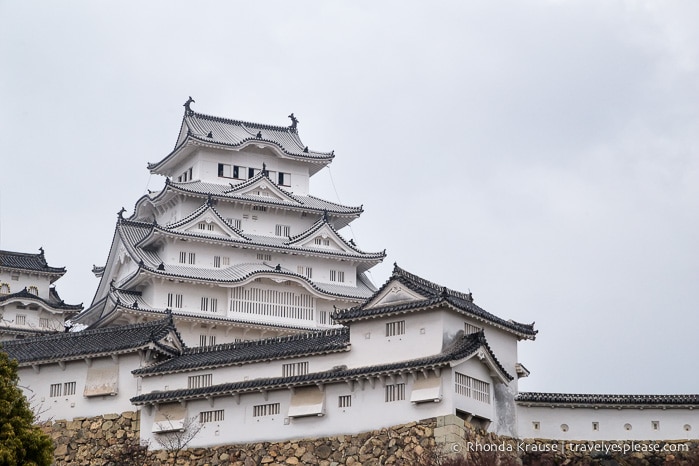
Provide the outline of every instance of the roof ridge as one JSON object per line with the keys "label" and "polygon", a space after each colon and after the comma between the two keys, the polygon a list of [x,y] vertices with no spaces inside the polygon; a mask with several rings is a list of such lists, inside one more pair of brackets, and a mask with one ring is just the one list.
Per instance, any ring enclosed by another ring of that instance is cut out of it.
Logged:
{"label": "roof ridge", "polygon": [[46,341],[67,338],[75,338],[92,335],[110,333],[118,331],[129,330],[137,328],[146,328],[151,327],[156,328],[161,327],[166,323],[170,326],[171,320],[170,316],[162,319],[148,322],[144,322],[127,325],[82,330],[77,332],[64,332],[56,334],[20,340],[6,341],[2,343],[3,345],[18,346],[31,342],[37,339],[41,341]]}
{"label": "roof ridge", "polygon": [[283,343],[291,341],[297,341],[307,339],[329,336],[341,335],[349,333],[349,328],[344,326],[343,327],[311,332],[304,332],[292,335],[255,340],[233,343],[224,343],[211,346],[188,348],[187,354],[198,354],[223,350],[238,349],[259,346],[265,346],[269,344]]}
{"label": "roof ridge", "polygon": [[186,117],[197,117],[213,121],[252,127],[256,129],[276,130],[278,131],[291,132],[290,126],[282,126],[259,123],[223,117],[206,114],[193,111],[191,115],[187,115]]}

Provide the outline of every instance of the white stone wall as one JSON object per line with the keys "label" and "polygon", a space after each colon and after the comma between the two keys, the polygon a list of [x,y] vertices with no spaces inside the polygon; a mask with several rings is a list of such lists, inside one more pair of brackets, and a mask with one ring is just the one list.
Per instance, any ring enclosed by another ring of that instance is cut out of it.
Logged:
{"label": "white stone wall", "polygon": [[530,407],[519,403],[517,409],[519,436],[523,438],[542,438],[566,440],[647,440],[696,439],[699,431],[699,410],[671,408],[666,409],[612,408],[579,408],[540,406]]}
{"label": "white stone wall", "polygon": [[[20,385],[40,416],[40,420],[57,419],[71,420],[76,417],[88,417],[108,413],[119,413],[133,410],[130,399],[138,394],[138,380],[132,376],[131,371],[138,368],[142,361],[137,353],[119,356],[115,362],[111,357],[93,359],[90,363],[95,367],[102,365],[118,366],[118,393],[112,396],[108,395],[103,396],[85,397],[84,393],[88,374],[88,364],[85,360],[69,361],[62,366],[56,363],[19,367]],[[51,396],[51,384],[61,384],[61,396]],[[65,384],[75,382],[75,390],[73,394],[64,395]]]}

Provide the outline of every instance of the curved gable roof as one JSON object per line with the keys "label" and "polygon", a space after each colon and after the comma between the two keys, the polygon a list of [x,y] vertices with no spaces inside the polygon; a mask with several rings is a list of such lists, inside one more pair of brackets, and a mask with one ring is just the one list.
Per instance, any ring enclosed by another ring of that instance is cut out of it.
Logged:
{"label": "curved gable roof", "polygon": [[[394,263],[394,270],[389,280],[362,305],[336,312],[333,317],[338,322],[348,322],[395,314],[414,312],[425,308],[445,305],[457,311],[487,322],[513,333],[522,338],[534,339],[537,332],[534,328],[534,324],[523,324],[510,320],[506,320],[489,313],[475,304],[471,294],[461,293],[436,284],[404,270]],[[394,303],[386,303],[376,302],[376,298],[397,282],[418,294],[422,298]]]}

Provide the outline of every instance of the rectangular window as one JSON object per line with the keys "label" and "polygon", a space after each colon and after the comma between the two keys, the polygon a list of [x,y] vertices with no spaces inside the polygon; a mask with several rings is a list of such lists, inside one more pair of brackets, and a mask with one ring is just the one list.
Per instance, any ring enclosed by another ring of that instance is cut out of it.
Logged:
{"label": "rectangular window", "polygon": [[26,323],[26,315],[16,315],[15,320],[16,325],[25,325]]}
{"label": "rectangular window", "polygon": [[344,276],[344,271],[342,271],[330,270],[330,281],[337,282],[343,282],[345,281]]}
{"label": "rectangular window", "polygon": [[308,373],[308,364],[307,360],[306,362],[292,363],[282,365],[282,376],[285,377],[304,375]]}
{"label": "rectangular window", "polygon": [[291,186],[290,177],[290,173],[286,173],[280,172],[278,174],[278,185],[283,186]]}
{"label": "rectangular window", "polygon": [[402,321],[398,321],[386,323],[386,336],[389,337],[394,336],[401,335],[405,334],[405,322],[403,319]]}
{"label": "rectangular window", "polygon": [[351,403],[352,399],[351,400],[351,395],[340,395],[342,396],[338,396],[338,407],[341,408],[346,408],[351,407]]}
{"label": "rectangular window", "polygon": [[405,400],[405,383],[399,383],[397,384],[391,384],[385,386],[385,402],[391,402]]}
{"label": "rectangular window", "polygon": [[201,374],[203,375],[188,376],[188,389],[200,388],[207,387],[212,385],[212,374]]}
{"label": "rectangular window", "polygon": [[479,327],[471,324],[467,322],[465,322],[464,332],[468,335],[468,334],[472,334],[480,332],[482,329]]}
{"label": "rectangular window", "polygon": [[280,413],[280,403],[270,403],[272,404],[254,405],[253,408],[253,417],[260,417],[267,416],[276,415]]}
{"label": "rectangular window", "polygon": [[230,264],[230,258],[226,256],[225,256],[221,258],[222,260],[222,265],[225,266],[229,266]]}
{"label": "rectangular window", "polygon": [[595,431],[599,431],[599,423],[597,422],[592,422],[592,430]]}
{"label": "rectangular window", "polygon": [[265,206],[252,206],[252,210],[254,211],[258,211],[265,212],[267,211],[267,207]]}
{"label": "rectangular window", "polygon": [[199,421],[201,424],[213,422],[219,422],[224,420],[224,410],[215,410],[213,411],[208,411],[200,412]]}
{"label": "rectangular window", "polygon": [[214,256],[213,259],[213,266],[216,268],[220,268],[221,266],[221,257],[219,256]]}
{"label": "rectangular window", "polygon": [[257,255],[257,259],[260,260],[267,261],[271,261],[272,257],[271,258],[271,254],[258,253]]}
{"label": "rectangular window", "polygon": [[167,302],[168,309],[169,308],[182,308],[183,295],[181,294],[168,293]]}
{"label": "rectangular window", "polygon": [[63,389],[63,393],[65,396],[74,395],[76,391],[76,382],[66,382],[68,383],[64,383]]}
{"label": "rectangular window", "polygon": [[233,168],[232,174],[234,179],[246,179],[245,176],[247,172],[247,167],[239,166],[234,165]]}
{"label": "rectangular window", "polygon": [[206,223],[202,222],[201,221],[198,225],[198,229],[201,230],[206,230]]}
{"label": "rectangular window", "polygon": [[325,325],[328,324],[328,312],[326,311],[318,311],[318,323],[321,324]]}
{"label": "rectangular window", "polygon": [[51,384],[50,387],[50,397],[57,397],[61,396],[62,390],[62,386],[61,382],[56,384]]}
{"label": "rectangular window", "polygon": [[317,245],[321,245],[322,243],[322,238],[320,237],[316,237],[314,240],[314,244]]}
{"label": "rectangular window", "polygon": [[212,346],[216,345],[216,335],[200,335],[200,342],[199,346],[202,347]]}
{"label": "rectangular window", "polygon": [[49,319],[47,318],[40,318],[39,320],[39,324],[40,328],[48,328],[49,326]]}
{"label": "rectangular window", "polygon": [[229,225],[236,229],[240,230],[241,228],[241,219],[227,218],[226,221]]}
{"label": "rectangular window", "polygon": [[195,253],[191,252],[188,255],[188,263],[194,265],[196,261],[195,257],[196,259]]}
{"label": "rectangular window", "polygon": [[652,429],[657,431],[658,430],[660,429],[660,422],[658,421],[653,421],[651,422],[652,426]]}
{"label": "rectangular window", "polygon": [[179,254],[179,263],[183,263],[182,264],[186,263],[186,260],[187,256],[186,252],[182,251],[180,251]]}
{"label": "rectangular window", "polygon": [[456,393],[475,399],[482,402],[490,404],[490,394],[489,383],[473,378],[457,372],[455,372],[455,389]]}
{"label": "rectangular window", "polygon": [[201,300],[201,308],[200,306],[201,311],[205,311],[206,312],[210,311],[215,313],[217,310],[217,298],[202,297]]}
{"label": "rectangular window", "polygon": [[278,236],[288,237],[290,234],[290,226],[288,225],[281,225],[277,224],[275,228],[275,235]]}
{"label": "rectangular window", "polygon": [[312,278],[312,267],[297,266],[297,272],[299,275],[303,275],[310,279]]}

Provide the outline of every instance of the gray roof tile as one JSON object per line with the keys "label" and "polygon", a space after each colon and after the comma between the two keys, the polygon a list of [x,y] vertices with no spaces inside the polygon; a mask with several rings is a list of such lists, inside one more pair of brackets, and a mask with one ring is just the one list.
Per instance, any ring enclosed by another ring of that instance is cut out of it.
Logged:
{"label": "gray roof tile", "polygon": [[454,343],[436,355],[388,364],[375,365],[349,369],[343,367],[327,371],[289,377],[262,378],[244,381],[232,382],[194,389],[184,389],[152,392],[134,397],[130,401],[137,406],[150,403],[164,403],[184,399],[201,398],[209,396],[221,396],[254,391],[311,385],[319,383],[330,383],[381,375],[399,374],[425,368],[447,366],[450,362],[468,357],[476,353],[482,347],[488,352],[507,379],[512,380],[511,376],[505,371],[492,353],[481,331],[474,334],[464,335],[456,339]]}
{"label": "gray roof tile", "polygon": [[156,321],[131,325],[88,330],[73,333],[69,332],[20,340],[2,342],[2,349],[21,364],[77,359],[98,354],[114,354],[152,345],[163,353],[171,355],[177,354],[172,348],[162,345],[159,341],[172,332],[177,333],[171,318],[169,317]]}
{"label": "gray roof tile", "polygon": [[546,406],[557,405],[581,407],[586,406],[593,407],[597,406],[601,407],[644,406],[699,406],[699,394],[659,395],[608,394],[575,394],[528,392],[521,392],[515,397],[516,402],[525,405],[541,405]]}
{"label": "gray roof tile", "polygon": [[197,369],[218,367],[244,363],[250,363],[275,359],[281,359],[349,350],[349,328],[343,328],[254,341],[218,345],[207,347],[188,348],[178,357],[160,364],[146,368],[138,369],[132,372],[137,375],[151,375]]}
{"label": "gray roof tile", "polygon": [[[524,324],[509,320],[505,320],[487,312],[475,304],[471,295],[452,290],[429,281],[408,272],[395,265],[392,275],[378,291],[364,303],[349,309],[336,312],[332,317],[339,322],[350,322],[354,320],[359,320],[400,313],[412,312],[424,308],[444,304],[452,306],[459,311],[473,316],[514,332],[524,337],[533,339],[537,333],[532,324]],[[395,279],[410,289],[427,298],[423,300],[375,307],[367,307],[373,298],[381,293]]]}

